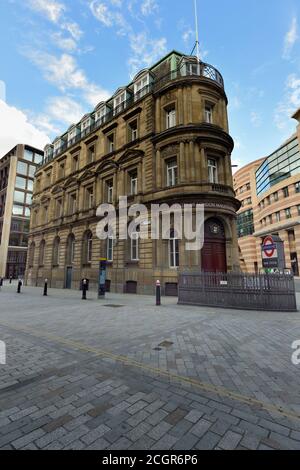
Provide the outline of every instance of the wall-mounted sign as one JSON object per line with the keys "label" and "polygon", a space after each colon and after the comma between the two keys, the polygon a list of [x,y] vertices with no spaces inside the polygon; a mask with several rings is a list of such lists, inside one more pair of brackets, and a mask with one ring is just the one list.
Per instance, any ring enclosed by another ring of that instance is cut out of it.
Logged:
{"label": "wall-mounted sign", "polygon": [[261,247],[262,251],[262,262],[263,268],[270,268],[285,269],[285,264],[284,249],[283,242],[278,236],[274,236],[268,235],[264,240]]}

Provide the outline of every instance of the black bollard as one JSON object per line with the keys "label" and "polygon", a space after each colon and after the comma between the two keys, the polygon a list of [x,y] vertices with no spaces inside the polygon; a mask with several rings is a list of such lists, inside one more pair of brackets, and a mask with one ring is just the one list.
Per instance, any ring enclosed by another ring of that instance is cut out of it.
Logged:
{"label": "black bollard", "polygon": [[47,296],[48,281],[48,279],[45,279],[44,288],[43,296]]}
{"label": "black bollard", "polygon": [[82,286],[82,300],[86,300],[87,283],[87,280],[85,279],[83,279]]}
{"label": "black bollard", "polygon": [[161,285],[159,280],[157,280],[156,285],[156,305],[159,306],[161,305]]}
{"label": "black bollard", "polygon": [[21,293],[22,281],[20,280],[19,279],[18,284],[17,293]]}
{"label": "black bollard", "polygon": [[3,279],[1,276],[0,281],[0,287],[4,286],[3,285]]}
{"label": "black bollard", "polygon": [[12,281],[12,276],[10,276],[9,278],[9,282],[11,285]]}

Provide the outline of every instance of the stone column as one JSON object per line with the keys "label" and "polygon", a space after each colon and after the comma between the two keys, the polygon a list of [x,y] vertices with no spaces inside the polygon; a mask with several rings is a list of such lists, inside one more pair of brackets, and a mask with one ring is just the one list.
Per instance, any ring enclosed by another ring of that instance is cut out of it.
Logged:
{"label": "stone column", "polygon": [[183,90],[181,86],[178,90],[178,119],[178,125],[180,125],[184,124],[184,116],[183,99]]}
{"label": "stone column", "polygon": [[189,163],[190,175],[189,180],[190,182],[194,182],[196,180],[195,157],[195,146],[193,141],[190,141],[189,144]]}
{"label": "stone column", "polygon": [[96,181],[96,204],[97,206],[103,203],[103,181],[100,175],[98,175]]}
{"label": "stone column", "polygon": [[162,185],[162,169],[161,154],[160,150],[157,150],[156,153],[156,185],[157,189],[161,189]]}
{"label": "stone column", "polygon": [[195,169],[195,176],[196,182],[200,182],[202,177],[201,176],[201,158],[199,144],[196,142],[194,145],[194,151]]}
{"label": "stone column", "polygon": [[180,142],[180,147],[179,160],[180,178],[180,182],[183,183],[186,181],[185,162],[185,146],[184,142]]}
{"label": "stone column", "polygon": [[125,196],[127,192],[127,188],[125,188],[125,173],[124,169],[120,169],[118,172],[117,177],[118,175],[118,188],[117,195],[118,197],[123,196]]}
{"label": "stone column", "polygon": [[113,205],[116,206],[117,202],[118,193],[117,188],[117,170],[115,170],[113,176]]}
{"label": "stone column", "polygon": [[156,100],[156,114],[155,118],[156,124],[155,129],[156,127],[156,133],[160,133],[162,131],[161,122],[161,100],[159,96]]}
{"label": "stone column", "polygon": [[207,182],[208,182],[208,164],[207,159],[206,150],[203,146],[201,149],[201,175],[202,181]]}
{"label": "stone column", "polygon": [[143,183],[142,185],[143,175],[143,167],[142,162],[139,162],[138,167],[138,171],[137,175],[138,179],[138,189],[137,187],[138,193],[142,193],[143,189]]}

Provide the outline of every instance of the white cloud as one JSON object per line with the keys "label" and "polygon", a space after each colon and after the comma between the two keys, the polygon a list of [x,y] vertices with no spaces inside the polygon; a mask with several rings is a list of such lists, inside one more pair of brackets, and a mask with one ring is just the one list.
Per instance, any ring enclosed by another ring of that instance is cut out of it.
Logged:
{"label": "white cloud", "polygon": [[250,115],[250,120],[253,126],[256,127],[260,127],[262,123],[262,118],[260,113],[253,111],[252,111]]}
{"label": "white cloud", "polygon": [[47,17],[47,19],[55,23],[59,21],[62,16],[62,15],[66,8],[64,4],[54,0],[30,0],[29,2],[29,6],[34,10],[41,13],[45,16]]}
{"label": "white cloud", "polygon": [[61,49],[66,51],[71,52],[77,49],[77,44],[75,40],[70,37],[64,37],[61,32],[57,32],[52,35],[52,39],[55,44]]}
{"label": "white cloud", "polygon": [[[90,9],[95,18],[106,27],[113,27],[117,28],[117,34],[124,36],[132,30],[131,26],[129,24],[126,20],[122,13],[113,10],[104,2],[100,0],[92,0],[90,3]],[[114,6],[119,6],[119,2],[112,2]]]}
{"label": "white cloud", "polygon": [[156,0],[143,0],[141,6],[141,12],[143,16],[147,16],[151,15],[155,13],[159,10],[158,4],[157,4]]}
{"label": "white cloud", "polygon": [[6,100],[6,85],[4,81],[0,80],[0,100],[1,100],[5,102]]}
{"label": "white cloud", "polygon": [[79,68],[77,63],[74,57],[68,54],[63,54],[59,57],[54,56],[49,54],[45,54],[37,51],[30,51],[26,53],[30,58],[42,71],[46,80],[57,86],[60,91],[65,92],[73,89],[80,90],[88,103],[94,105],[101,100],[105,100],[109,98],[110,94],[105,90],[88,80],[83,70]]}
{"label": "white cloud", "polygon": [[61,25],[62,29],[68,32],[72,36],[74,40],[79,41],[81,38],[83,34],[83,33],[78,24],[74,22],[66,22]]}
{"label": "white cloud", "polygon": [[4,155],[17,144],[20,143],[28,144],[41,149],[49,142],[49,138],[45,133],[40,131],[36,126],[29,122],[28,117],[24,112],[14,107],[7,104],[2,100],[0,100],[0,120],[1,124],[0,129],[0,157]]}
{"label": "white cloud", "polygon": [[131,72],[131,76],[133,76],[140,70],[144,67],[148,67],[153,64],[167,52],[167,43],[166,38],[153,39],[148,37],[146,32],[135,34],[130,35],[130,46],[133,53],[128,62],[130,67]]}
{"label": "white cloud", "polygon": [[298,34],[298,28],[297,17],[293,17],[292,22],[290,28],[285,37],[284,41],[283,58],[285,59],[289,59],[291,55],[294,46],[299,37]]}
{"label": "white cloud", "polygon": [[84,114],[84,110],[80,104],[76,101],[66,96],[67,97],[53,97],[48,99],[47,104],[47,108],[46,110],[48,115],[54,120],[62,122],[69,125],[76,122],[80,121]]}
{"label": "white cloud", "polygon": [[300,77],[295,74],[290,74],[286,80],[285,91],[284,96],[282,101],[278,103],[277,107],[275,111],[274,118],[275,123],[278,129],[284,131],[288,129],[290,122],[291,117],[296,111],[300,106]]}
{"label": "white cloud", "polygon": [[184,42],[186,46],[191,45],[192,39],[195,38],[195,31],[193,29],[189,28],[182,33],[182,37],[183,41]]}

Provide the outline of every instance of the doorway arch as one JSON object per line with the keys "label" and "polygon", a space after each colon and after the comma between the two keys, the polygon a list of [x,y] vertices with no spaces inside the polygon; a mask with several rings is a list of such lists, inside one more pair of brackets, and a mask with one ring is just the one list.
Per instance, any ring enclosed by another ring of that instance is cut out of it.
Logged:
{"label": "doorway arch", "polygon": [[204,231],[204,244],[202,250],[202,271],[207,272],[227,272],[226,249],[226,242],[225,229],[223,223],[217,218],[213,217],[205,220]]}

